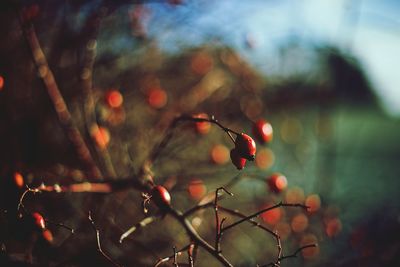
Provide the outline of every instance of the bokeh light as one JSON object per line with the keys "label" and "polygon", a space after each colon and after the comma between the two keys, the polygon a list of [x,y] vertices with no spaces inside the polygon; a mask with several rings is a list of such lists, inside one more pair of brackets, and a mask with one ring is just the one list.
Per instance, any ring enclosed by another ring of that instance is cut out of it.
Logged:
{"label": "bokeh light", "polygon": [[120,108],[123,102],[123,97],[121,93],[118,90],[112,89],[108,91],[105,96],[106,102],[110,108]]}
{"label": "bokeh light", "polygon": [[[279,206],[278,208],[275,208],[263,213],[260,215],[263,221],[270,225],[276,225],[280,220],[283,214],[282,210]],[[273,206],[272,204],[268,204],[264,206],[263,209]]]}
{"label": "bokeh light", "polygon": [[[319,255],[320,251],[320,247],[318,246],[316,247],[312,247],[304,249],[301,253],[304,259],[313,259],[317,257]],[[303,236],[300,241],[300,246],[304,246],[312,244],[318,244],[318,240],[316,236],[314,234],[308,233]]]}
{"label": "bokeh light", "polygon": [[108,145],[110,141],[110,137],[111,139],[110,133],[108,129],[104,127],[96,125],[93,125],[90,130],[91,131],[91,135],[95,142],[97,146],[101,149],[105,149]]}
{"label": "bokeh light", "polygon": [[318,211],[320,209],[321,205],[321,200],[318,194],[312,194],[308,196],[307,196],[305,201],[305,205],[309,208],[306,210],[310,213],[314,213]]}
{"label": "bokeh light", "polygon": [[211,150],[211,158],[212,162],[218,165],[220,165],[224,164],[228,162],[230,157],[230,153],[229,149],[225,146],[221,144],[217,144],[213,146]]}
{"label": "bokeh light", "polygon": [[0,91],[2,91],[4,87],[4,78],[1,74],[0,76]]}
{"label": "bokeh light", "polygon": [[14,181],[15,185],[19,188],[23,188],[24,186],[24,179],[21,173],[17,172],[15,172],[13,176]]}
{"label": "bokeh light", "polygon": [[260,148],[262,149],[258,149],[255,160],[255,163],[258,168],[266,170],[272,167],[275,161],[275,157],[274,153],[271,149],[267,148]]}
{"label": "bokeh light", "polygon": [[[203,134],[203,135],[207,134],[210,130],[211,126],[211,123],[209,122],[204,121],[202,122],[196,122],[195,125],[196,130],[199,134]],[[194,115],[194,117],[204,119],[209,119],[209,116],[205,113],[202,113]]]}
{"label": "bokeh light", "polygon": [[325,231],[328,237],[332,238],[337,236],[342,230],[342,223],[340,219],[338,218],[331,218],[326,221]]}
{"label": "bokeh light", "polygon": [[148,95],[148,102],[150,106],[156,109],[160,109],[164,107],[167,103],[168,99],[167,94],[164,89],[158,88],[153,88],[149,90]]}
{"label": "bokeh light", "polygon": [[213,58],[208,55],[204,50],[193,55],[192,59],[191,60],[191,68],[193,72],[199,75],[204,75],[212,69],[214,63],[213,62]]}
{"label": "bokeh light", "polygon": [[196,200],[198,200],[202,198],[207,192],[207,188],[203,181],[200,179],[195,179],[191,180],[188,186],[188,192],[191,197]]}
{"label": "bokeh light", "polygon": [[303,204],[304,202],[305,197],[304,194],[304,190],[301,188],[296,186],[296,187],[289,188],[286,192],[285,199],[286,202],[289,203],[298,203]]}
{"label": "bokeh light", "polygon": [[305,231],[307,228],[309,223],[308,220],[307,216],[302,213],[299,213],[292,218],[291,225],[291,230],[292,228],[293,232],[298,233]]}
{"label": "bokeh light", "polygon": [[[287,183],[287,178],[283,175],[279,173],[274,173],[269,177],[267,182],[269,187],[270,191],[277,193],[279,193],[286,189],[288,182]],[[294,203],[292,202],[287,202],[290,203]]]}

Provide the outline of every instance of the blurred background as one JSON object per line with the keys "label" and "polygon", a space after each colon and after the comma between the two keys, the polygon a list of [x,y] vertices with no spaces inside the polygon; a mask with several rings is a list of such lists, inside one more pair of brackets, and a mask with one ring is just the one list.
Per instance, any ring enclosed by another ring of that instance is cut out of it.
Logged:
{"label": "blurred background", "polygon": [[[400,232],[400,169],[398,162],[400,155],[400,78],[395,64],[400,61],[400,2],[393,0],[378,1],[370,0],[301,1],[275,0],[229,1],[191,0],[127,1],[121,0],[6,1],[0,3],[0,106],[1,260],[12,266],[61,266],[108,265],[96,250],[95,238],[86,214],[91,210],[101,232],[104,249],[118,262],[126,266],[153,266],[158,259],[172,254],[172,246],[183,247],[189,242],[184,230],[170,217],[161,219],[132,235],[122,244],[118,243],[119,235],[143,218],[140,193],[134,190],[108,194],[75,193],[30,195],[24,200],[27,210],[40,212],[46,219],[71,225],[77,232],[74,236],[64,229],[49,225],[53,237],[51,243],[26,228],[26,223],[18,218],[16,209],[21,190],[15,182],[20,174],[25,184],[58,184],[89,181],[126,179],[137,173],[161,139],[168,125],[177,114],[213,115],[228,128],[251,134],[254,122],[260,119],[270,122],[273,128],[273,140],[266,144],[257,141],[257,159],[240,172],[230,163],[229,152],[233,145],[223,130],[206,124],[182,123],[175,129],[173,137],[151,167],[155,182],[164,185],[170,190],[174,207],[186,211],[207,194],[235,179],[231,190],[236,196],[223,199],[220,204],[247,214],[281,201],[305,203],[313,207],[312,213],[285,207],[266,213],[257,220],[281,234],[285,254],[293,253],[298,247],[316,241],[320,247],[303,251],[298,258],[282,262],[282,266],[395,266],[399,264],[400,242],[397,237]],[[276,245],[272,237],[244,223],[222,237],[222,252],[236,266],[253,266],[271,263],[276,255]],[[96,178],[76,152],[65,129],[69,127],[60,118],[42,80],[45,71],[35,66],[27,32],[32,25],[75,126],[80,131],[101,174]],[[194,214],[190,222],[211,243],[215,235],[212,209]],[[277,192],[267,181],[278,172],[286,177],[288,186]],[[218,266],[218,262],[200,249],[195,266]],[[226,215],[230,223],[236,219]]]}

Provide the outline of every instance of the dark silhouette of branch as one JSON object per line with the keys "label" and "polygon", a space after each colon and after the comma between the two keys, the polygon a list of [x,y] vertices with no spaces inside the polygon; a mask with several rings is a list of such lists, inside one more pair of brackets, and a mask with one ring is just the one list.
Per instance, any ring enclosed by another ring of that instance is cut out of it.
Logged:
{"label": "dark silhouette of branch", "polygon": [[172,259],[174,259],[174,264],[176,267],[177,261],[177,256],[182,252],[186,250],[190,249],[190,248],[192,244],[185,246],[179,250],[176,250],[176,247],[173,247],[174,253],[172,255],[158,260],[154,266],[155,267],[156,267],[163,263],[170,261]]}
{"label": "dark silhouette of branch", "polygon": [[122,234],[119,240],[120,243],[122,243],[124,239],[125,239],[134,232],[138,229],[145,227],[149,224],[150,224],[155,221],[158,217],[154,216],[149,216],[151,217],[147,217],[142,220],[141,221],[130,228],[125,232]]}
{"label": "dark silhouette of branch", "polygon": [[234,195],[223,187],[218,187],[215,192],[214,205],[215,217],[216,229],[215,244],[215,248],[217,251],[221,251],[220,244],[220,240],[222,235],[222,231],[221,230],[226,219],[227,218],[223,218],[221,222],[219,219],[218,208],[218,195],[219,191],[223,190],[224,191],[228,194],[232,196]]}
{"label": "dark silhouette of branch", "polygon": [[301,251],[308,248],[316,247],[319,245],[315,244],[309,244],[304,246],[303,246],[299,248],[292,254],[286,256],[282,256],[278,257],[277,261],[276,262],[272,262],[266,265],[259,266],[261,267],[278,266],[280,266],[280,262],[285,259],[292,258],[296,258]]}
{"label": "dark silhouette of branch", "polygon": [[218,251],[214,248],[198,234],[191,224],[184,216],[181,212],[171,208],[169,211],[170,216],[171,215],[185,228],[186,232],[193,242],[197,244],[204,249],[219,261],[223,266],[227,266],[232,267],[233,265]]}
{"label": "dark silhouette of branch", "polygon": [[73,145],[78,156],[88,169],[88,175],[97,178],[101,178],[101,173],[92,157],[92,156],[79,130],[75,124],[57,84],[54,76],[49,66],[45,55],[41,47],[34,28],[32,24],[24,24],[22,21],[22,14],[20,14],[20,24],[24,33],[24,35],[27,41],[35,64],[52,103],[58,117],[60,123],[66,132],[66,134]]}
{"label": "dark silhouette of branch", "polygon": [[72,228],[68,226],[63,223],[56,222],[49,220],[45,218],[46,219],[44,219],[46,223],[52,224],[59,227],[64,228],[70,231],[72,235],[73,234],[75,233],[75,230]]}
{"label": "dark silhouette of branch", "polygon": [[222,231],[226,231],[236,226],[257,216],[270,210],[280,207],[300,207],[306,209],[308,209],[308,207],[302,204],[293,204],[280,202],[280,203],[277,204],[268,208],[263,209],[240,220],[236,222],[222,228]]}
{"label": "dark silhouette of branch", "polygon": [[173,135],[174,131],[174,130],[178,125],[179,123],[184,121],[199,122],[209,122],[215,124],[228,134],[228,135],[234,144],[235,143],[235,139],[233,138],[232,133],[237,135],[241,134],[229,128],[224,126],[217,120],[212,115],[210,119],[204,118],[200,118],[188,115],[181,115],[176,117],[175,118],[171,123],[167,129],[163,139],[161,141],[158,146],[155,147],[148,158],[148,162],[152,163],[159,155],[169,142]]}
{"label": "dark silhouette of branch", "polygon": [[92,227],[96,234],[97,245],[97,249],[104,258],[106,259],[112,264],[117,267],[121,267],[122,266],[117,263],[109,256],[102,250],[100,239],[100,233],[95,224],[94,220],[92,218],[91,213],[89,210],[88,217],[88,218],[92,226]]}

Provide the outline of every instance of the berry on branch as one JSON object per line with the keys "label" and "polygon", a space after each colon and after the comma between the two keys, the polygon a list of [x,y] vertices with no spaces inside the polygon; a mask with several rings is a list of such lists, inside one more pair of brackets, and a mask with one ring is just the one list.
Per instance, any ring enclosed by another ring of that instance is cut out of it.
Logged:
{"label": "berry on branch", "polygon": [[171,197],[167,189],[164,187],[160,185],[159,185],[152,187],[151,193],[152,199],[157,206],[162,210],[166,210],[166,209],[170,208],[171,198]]}
{"label": "berry on branch", "polygon": [[33,214],[32,212],[32,217],[36,226],[40,229],[43,230],[46,228],[45,221],[43,217],[40,213],[36,212],[34,212]]}
{"label": "berry on branch", "polygon": [[246,159],[241,157],[237,150],[235,148],[230,151],[230,157],[232,162],[236,167],[239,171],[240,170],[244,168],[246,163]]}
{"label": "berry on branch", "polygon": [[235,141],[235,148],[240,155],[242,157],[248,160],[252,161],[255,159],[256,149],[256,145],[254,140],[249,135],[242,133],[237,135],[237,137]]}

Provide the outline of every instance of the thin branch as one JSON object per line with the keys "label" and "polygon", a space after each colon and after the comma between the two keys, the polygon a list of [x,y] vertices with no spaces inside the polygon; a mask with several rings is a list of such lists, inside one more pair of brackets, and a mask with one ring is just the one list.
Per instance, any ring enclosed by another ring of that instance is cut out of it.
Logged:
{"label": "thin branch", "polygon": [[172,255],[158,260],[154,266],[154,267],[158,267],[161,264],[170,261],[172,259],[174,259],[174,264],[178,262],[177,261],[176,257],[182,252],[190,248],[191,244],[185,246],[181,249],[180,250],[176,250],[176,247],[173,247],[174,251],[174,254]]}
{"label": "thin branch", "polygon": [[[98,34],[101,20],[104,15],[103,7],[101,4],[99,10],[95,10],[88,18],[85,29],[87,31],[85,35],[89,37],[85,46],[83,65],[80,71],[80,79],[84,98],[83,105],[86,131],[90,137],[91,125],[96,125],[97,121],[95,109],[95,100],[93,96],[93,68],[96,56],[97,48],[97,42],[96,38]],[[116,173],[107,148],[100,148],[94,144],[92,137],[91,142],[97,155],[101,160],[107,176],[112,178],[116,178]]]}
{"label": "thin branch", "polygon": [[26,187],[27,188],[22,194],[19,200],[18,206],[17,207],[17,211],[20,211],[22,208],[25,212],[25,207],[23,203],[24,198],[26,197],[27,193],[32,192],[33,194],[41,192],[40,191],[40,190],[36,188],[30,188],[27,184]]}
{"label": "thin branch", "polygon": [[102,250],[100,239],[100,233],[95,224],[94,220],[92,218],[91,213],[89,210],[88,217],[88,218],[92,226],[92,227],[96,234],[97,245],[97,249],[105,259],[106,259],[115,266],[120,267],[122,266],[117,263],[109,256]]}
{"label": "thin branch", "polygon": [[292,254],[286,256],[282,256],[278,258],[276,262],[272,262],[268,264],[261,266],[262,267],[276,266],[280,266],[280,262],[283,260],[290,258],[296,258],[301,251],[308,248],[316,247],[319,245],[315,244],[309,244],[304,246],[303,246],[299,248]]}
{"label": "thin branch", "polygon": [[152,187],[144,182],[139,181],[133,175],[132,177],[122,178],[115,180],[105,180],[97,182],[87,182],[75,183],[60,185],[59,184],[49,185],[42,184],[35,188],[29,188],[27,185],[27,190],[25,190],[20,199],[18,207],[23,206],[22,202],[28,192],[38,193],[42,193],[46,192],[51,193],[65,193],[69,192],[76,193],[101,193],[105,194],[120,191],[128,190],[133,188],[141,192],[149,192]]}
{"label": "thin branch", "polygon": [[232,133],[237,135],[241,134],[229,128],[224,126],[217,120],[216,120],[213,115],[210,119],[206,118],[199,118],[187,115],[182,115],[177,117],[171,122],[171,123],[167,129],[163,139],[161,141],[158,146],[155,147],[148,158],[149,158],[149,162],[154,162],[154,160],[158,157],[161,152],[166,146],[170,140],[172,138],[174,129],[178,126],[179,122],[185,121],[198,122],[209,122],[214,124],[221,128],[221,129],[227,133],[231,140],[235,143],[235,139],[233,138]]}
{"label": "thin branch", "polygon": [[201,237],[193,227],[189,221],[185,218],[181,212],[171,208],[169,211],[170,216],[171,215],[185,228],[186,232],[191,239],[195,244],[197,244],[203,248],[215,258],[224,266],[228,267],[232,267],[233,266],[221,253],[217,251],[206,241]]}
{"label": "thin branch", "polygon": [[175,267],[179,267],[178,264],[177,260],[178,254],[177,250],[176,252],[176,248],[174,245],[173,249],[174,253],[174,258],[173,256],[174,259],[173,264]]}
{"label": "thin branch", "polygon": [[293,204],[280,202],[280,203],[277,204],[268,208],[263,209],[242,219],[223,228],[222,231],[226,231],[248,220],[258,216],[259,215],[273,209],[275,209],[279,207],[300,207],[306,209],[309,207],[302,204]]}
{"label": "thin branch", "polygon": [[60,123],[66,132],[66,134],[73,145],[79,158],[88,168],[88,174],[96,178],[101,178],[101,174],[93,159],[91,154],[79,130],[74,123],[70,112],[56,82],[55,78],[49,66],[44,53],[41,47],[34,28],[33,25],[24,25],[20,17],[20,24],[30,48],[34,62],[52,103],[58,117]]}
{"label": "thin branch", "polygon": [[125,239],[134,232],[138,229],[145,227],[149,224],[150,224],[156,220],[158,218],[155,216],[152,216],[144,218],[142,221],[141,221],[130,228],[125,232],[122,234],[119,240],[120,243],[122,243],[124,239]]}
{"label": "thin branch", "polygon": [[318,247],[318,245],[316,244],[307,244],[309,245],[305,245],[297,249],[293,254],[285,256],[283,256],[279,259],[283,260],[284,259],[297,257],[300,252],[305,249],[314,247]]}
{"label": "thin branch", "polygon": [[[204,196],[199,202],[198,205],[195,206],[186,211],[184,214],[185,217],[189,216],[194,213],[198,211],[209,207],[213,207],[215,199],[215,193],[211,192],[210,192]],[[230,180],[230,181],[223,186],[223,188],[227,189],[233,187],[240,179],[242,175],[243,174],[239,174],[235,176]],[[223,199],[223,194],[222,196],[218,196],[218,200]]]}
{"label": "thin branch", "polygon": [[222,234],[222,230],[221,232],[222,225],[226,218],[225,218],[220,222],[219,218],[218,209],[218,201],[219,191],[223,190],[224,191],[228,194],[232,196],[234,195],[223,187],[218,187],[215,192],[214,205],[215,216],[216,230],[215,243],[215,247],[216,251],[220,252],[221,250],[220,245],[220,241]]}
{"label": "thin branch", "polygon": [[[251,219],[247,219],[247,222],[251,223],[252,225],[261,229],[269,233],[276,238],[279,237],[276,233],[259,223],[255,221],[254,222],[252,218]],[[220,206],[219,208],[223,211],[232,215],[237,216],[241,218],[246,218],[249,217],[236,210],[234,210],[223,207]]]}
{"label": "thin branch", "polygon": [[188,255],[188,259],[189,265],[190,267],[194,267],[194,261],[193,252],[195,248],[195,245],[192,243],[191,243],[188,248],[187,251]]}
{"label": "thin branch", "polygon": [[72,235],[73,234],[75,233],[75,230],[72,228],[62,223],[54,222],[50,220],[46,219],[45,220],[46,223],[52,224],[59,227],[64,228],[70,231]]}

